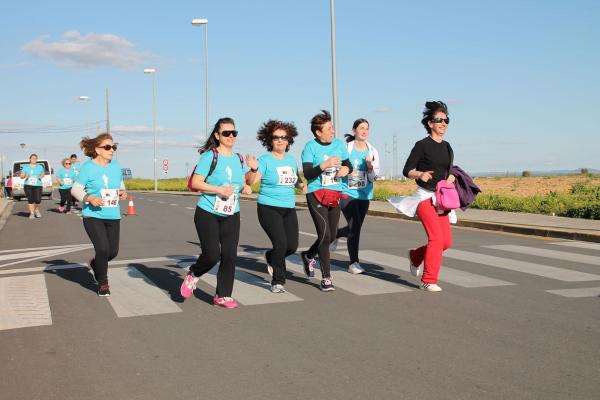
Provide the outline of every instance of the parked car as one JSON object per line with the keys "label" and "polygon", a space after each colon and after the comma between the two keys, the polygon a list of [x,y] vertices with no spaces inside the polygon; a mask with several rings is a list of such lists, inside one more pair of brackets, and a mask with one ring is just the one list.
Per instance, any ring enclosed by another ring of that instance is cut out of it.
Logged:
{"label": "parked car", "polygon": [[[13,161],[12,170],[13,177],[12,180],[12,189],[13,199],[19,201],[23,198],[25,198],[24,185],[24,180],[19,177],[22,167],[29,163],[29,160]],[[53,176],[52,178],[53,171],[48,160],[38,160],[37,163],[43,166],[45,170],[45,174],[42,180],[42,196],[46,196],[50,199],[52,198],[53,184]]]}

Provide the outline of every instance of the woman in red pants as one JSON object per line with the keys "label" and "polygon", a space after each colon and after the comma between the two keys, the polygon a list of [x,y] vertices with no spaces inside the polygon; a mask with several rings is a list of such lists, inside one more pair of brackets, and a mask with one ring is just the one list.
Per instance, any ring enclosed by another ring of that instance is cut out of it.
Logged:
{"label": "woman in red pants", "polygon": [[[455,212],[441,211],[436,208],[435,192],[437,183],[444,179],[452,183],[456,180],[449,172],[453,162],[453,151],[449,143],[444,139],[449,122],[447,105],[439,100],[426,103],[421,122],[429,135],[421,140],[416,142],[405,164],[403,171],[404,176],[415,180],[418,186],[416,192],[411,196],[403,200],[403,212],[413,216],[417,215],[424,227],[428,238],[428,243],[418,248],[409,251],[410,269],[411,273],[418,278],[422,273],[420,289],[436,293],[443,290],[438,284],[438,277],[442,261],[442,253],[452,245],[452,234],[449,222],[455,222]],[[424,263],[424,271],[420,264]]]}

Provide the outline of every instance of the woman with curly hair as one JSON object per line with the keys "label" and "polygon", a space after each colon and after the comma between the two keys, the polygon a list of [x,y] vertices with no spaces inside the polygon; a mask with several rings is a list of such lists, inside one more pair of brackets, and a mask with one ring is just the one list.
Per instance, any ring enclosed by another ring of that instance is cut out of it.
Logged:
{"label": "woman with curly hair", "polygon": [[298,133],[296,128],[293,124],[276,120],[269,120],[261,126],[257,134],[257,138],[268,152],[258,158],[246,155],[246,163],[250,169],[246,174],[246,183],[250,186],[260,181],[260,189],[257,201],[257,208],[259,223],[267,234],[272,243],[272,249],[265,252],[265,259],[268,272],[272,279],[271,284],[271,291],[276,294],[285,292],[286,265],[285,258],[296,252],[298,244],[298,222],[295,207],[295,187],[300,188],[306,193],[306,189],[298,174],[298,165],[296,159],[288,152]]}

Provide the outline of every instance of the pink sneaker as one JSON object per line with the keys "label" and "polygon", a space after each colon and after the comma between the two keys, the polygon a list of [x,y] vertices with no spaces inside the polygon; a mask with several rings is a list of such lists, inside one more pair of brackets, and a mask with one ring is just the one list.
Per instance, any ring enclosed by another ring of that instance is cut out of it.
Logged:
{"label": "pink sneaker", "polygon": [[59,212],[63,213],[65,209],[64,206],[59,206],[58,208]]}
{"label": "pink sneaker", "polygon": [[196,289],[196,285],[199,279],[199,277],[195,277],[192,272],[193,271],[189,271],[186,276],[181,286],[180,291],[181,296],[186,299],[192,294],[194,289]]}
{"label": "pink sneaker", "polygon": [[239,307],[239,303],[237,301],[230,297],[215,297],[214,300],[214,305],[229,309],[231,309]]}

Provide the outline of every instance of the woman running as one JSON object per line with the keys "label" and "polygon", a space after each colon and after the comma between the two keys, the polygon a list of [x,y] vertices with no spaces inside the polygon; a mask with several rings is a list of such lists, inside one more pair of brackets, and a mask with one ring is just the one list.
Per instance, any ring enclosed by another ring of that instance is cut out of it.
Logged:
{"label": "woman running", "polygon": [[309,249],[301,253],[305,274],[310,277],[314,276],[314,269],[316,262],[314,257],[318,254],[321,268],[322,278],[320,285],[322,291],[335,291],[331,276],[330,267],[330,253],[329,246],[335,240],[340,214],[339,202],[342,191],[341,179],[353,171],[345,144],[341,140],[334,138],[335,134],[330,114],[323,109],[320,114],[315,115],[311,120],[311,128],[314,138],[305,145],[301,156],[304,176],[308,181],[307,200],[309,211],[315,225],[318,237]]}
{"label": "woman running", "polygon": [[250,169],[246,174],[246,183],[251,186],[260,181],[260,189],[257,201],[257,212],[260,225],[267,234],[272,243],[272,249],[265,252],[265,258],[268,273],[272,276],[271,289],[273,293],[285,293],[286,269],[285,258],[296,252],[298,244],[298,222],[295,207],[295,187],[301,188],[305,194],[307,189],[298,176],[298,165],[296,159],[288,152],[297,134],[297,129],[293,124],[274,120],[270,120],[262,125],[257,134],[257,138],[268,151],[259,158],[246,156],[246,163]]}
{"label": "woman running", "polygon": [[[358,254],[361,229],[370,205],[370,201],[373,197],[374,186],[373,184],[380,172],[379,154],[375,148],[367,141],[369,136],[369,124],[367,120],[362,118],[356,120],[353,125],[353,135],[346,135],[347,148],[350,162],[353,167],[353,173],[342,179],[343,187],[343,193],[348,197],[343,197],[340,203],[342,211],[348,225],[337,230],[337,238],[347,237],[347,245],[350,261],[348,272],[354,274],[360,274],[364,271],[359,262]],[[332,247],[336,247],[337,239]]]}
{"label": "woman running", "polygon": [[181,297],[187,298],[192,294],[200,277],[220,262],[217,278],[217,285],[214,305],[226,308],[236,308],[240,305],[232,296],[240,228],[239,192],[249,195],[252,191],[250,187],[244,184],[244,169],[242,156],[232,150],[239,132],[235,128],[234,120],[230,118],[222,118],[217,121],[211,134],[201,150],[202,154],[194,172],[191,184],[192,188],[198,190],[201,194],[195,211],[194,220],[202,251],[196,262],[191,266],[180,288]]}
{"label": "woman running", "polygon": [[42,217],[39,207],[41,202],[42,192],[42,179],[46,172],[44,166],[37,164],[38,157],[37,154],[31,154],[29,158],[29,163],[23,166],[20,172],[20,178],[24,180],[24,191],[28,201],[29,215],[29,219],[40,218]]}
{"label": "woman running", "polygon": [[62,168],[58,171],[57,176],[57,181],[59,185],[60,202],[59,209],[60,212],[69,214],[71,213],[72,199],[71,190],[76,176],[74,170],[72,169],[71,162],[69,158],[64,158],[62,161]]}
{"label": "woman running", "polygon": [[[456,178],[448,172],[453,164],[453,151],[450,145],[444,138],[449,122],[447,105],[439,100],[426,103],[421,122],[429,135],[415,144],[403,168],[404,176],[415,180],[418,186],[417,191],[413,195],[402,200],[401,204],[403,212],[411,217],[418,216],[426,232],[428,239],[428,243],[416,249],[409,250],[410,272],[417,277],[422,274],[420,289],[436,293],[443,290],[438,284],[438,277],[442,261],[442,253],[452,245],[452,234],[450,226],[450,218],[455,219],[455,212],[440,211],[436,208],[435,193],[437,183],[443,179],[453,184]],[[424,261],[424,270],[420,267]]]}
{"label": "woman running", "polygon": [[82,215],[84,227],[94,247],[95,256],[88,262],[98,286],[97,290],[98,296],[110,296],[110,291],[107,273],[108,269],[108,262],[117,256],[119,249],[120,221],[121,216],[119,200],[125,200],[127,196],[124,185],[120,165],[113,157],[117,147],[109,133],[102,133],[94,138],[84,137],[79,144],[81,148],[90,159],[82,165],[71,191],[72,195],[82,203],[83,207]]}

